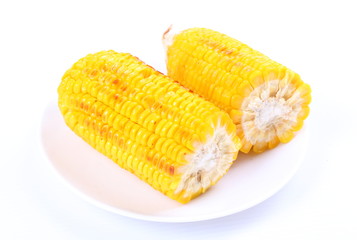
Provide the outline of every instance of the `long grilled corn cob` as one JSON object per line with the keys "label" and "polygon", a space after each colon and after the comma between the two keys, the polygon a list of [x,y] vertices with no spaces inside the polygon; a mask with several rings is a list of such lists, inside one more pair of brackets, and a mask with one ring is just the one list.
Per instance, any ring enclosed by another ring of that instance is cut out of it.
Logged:
{"label": "long grilled corn cob", "polygon": [[130,54],[103,51],[95,54],[90,54],[77,62],[64,75],[58,89],[59,99],[59,107],[67,125],[78,135],[96,149],[106,155],[123,168],[133,173],[159,191],[180,202],[185,203],[204,192],[224,175],[236,157],[240,146],[239,138],[235,134],[235,127],[229,116],[211,103],[204,100],[190,92]]}
{"label": "long grilled corn cob", "polygon": [[239,41],[217,32],[202,28],[191,28],[175,34],[171,29],[164,33],[163,42],[166,48],[168,76],[208,100],[214,103],[229,114],[236,125],[237,135],[242,139],[242,146],[241,151],[248,153],[252,148],[254,152],[261,152],[275,147],[281,142],[285,143],[291,140],[295,132],[301,128],[304,120],[309,114],[309,104],[311,100],[310,87],[302,81],[298,75],[289,69]]}

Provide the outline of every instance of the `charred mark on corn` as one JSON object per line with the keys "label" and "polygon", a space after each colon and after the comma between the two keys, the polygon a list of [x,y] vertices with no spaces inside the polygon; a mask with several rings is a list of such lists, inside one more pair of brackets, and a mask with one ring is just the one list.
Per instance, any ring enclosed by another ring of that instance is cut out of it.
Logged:
{"label": "charred mark on corn", "polygon": [[185,203],[204,192],[218,181],[227,171],[236,157],[240,147],[240,139],[236,136],[234,125],[227,114],[212,104],[191,93],[169,78],[158,72],[135,57],[129,54],[110,51],[103,51],[83,57],[65,73],[58,89],[58,105],[66,123],[76,134],[96,149],[111,159],[121,167],[131,172],[158,190],[175,200]]}

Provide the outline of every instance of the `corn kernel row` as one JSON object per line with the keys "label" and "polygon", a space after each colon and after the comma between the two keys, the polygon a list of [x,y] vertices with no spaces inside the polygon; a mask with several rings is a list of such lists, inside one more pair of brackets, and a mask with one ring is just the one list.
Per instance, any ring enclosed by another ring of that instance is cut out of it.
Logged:
{"label": "corn kernel row", "polygon": [[[219,125],[225,126],[230,135],[234,134],[234,125],[228,121],[229,116],[212,104],[203,100],[189,92],[163,75],[129,54],[116,53],[112,51],[104,51],[94,54],[90,54],[76,63],[64,74],[61,84],[58,89],[59,97],[59,107],[68,126],[78,135],[99,151],[109,157],[120,166],[136,175],[170,197],[181,202],[186,202],[205,191],[199,188],[190,193],[187,188],[177,193],[176,188],[183,181],[180,168],[188,163],[186,156],[191,155],[196,150],[195,144],[199,142],[203,145],[209,136],[213,135],[215,127]],[[234,137],[234,143],[238,149],[239,140]]]}

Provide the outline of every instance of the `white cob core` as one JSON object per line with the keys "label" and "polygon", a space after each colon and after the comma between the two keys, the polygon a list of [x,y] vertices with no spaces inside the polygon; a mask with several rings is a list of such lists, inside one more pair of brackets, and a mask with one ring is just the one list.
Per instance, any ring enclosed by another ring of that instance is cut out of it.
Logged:
{"label": "white cob core", "polygon": [[245,98],[242,104],[242,109],[243,113],[242,120],[242,126],[245,136],[252,144],[256,144],[258,142],[266,142],[272,140],[275,136],[291,129],[291,127],[298,121],[298,115],[301,110],[301,98],[299,93],[293,85],[288,83],[282,83],[282,80],[271,80],[259,86],[252,91],[249,96]]}
{"label": "white cob core", "polygon": [[226,131],[225,127],[220,126],[215,129],[214,135],[208,139],[206,143],[202,144],[197,144],[195,152],[187,156],[188,164],[180,168],[179,171],[182,175],[182,179],[174,193],[178,193],[185,189],[187,194],[196,192],[202,189],[204,191],[223,176],[229,168],[235,159],[234,158],[234,154],[239,150],[237,150],[231,136]]}

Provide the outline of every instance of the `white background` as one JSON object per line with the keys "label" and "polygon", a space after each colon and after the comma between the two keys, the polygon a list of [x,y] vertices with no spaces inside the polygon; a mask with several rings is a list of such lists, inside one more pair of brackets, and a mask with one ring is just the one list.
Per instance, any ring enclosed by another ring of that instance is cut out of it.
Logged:
{"label": "white background", "polygon": [[[124,1],[0,1],[0,130],[0,239],[195,239],[199,238],[214,239],[357,239],[356,155],[357,121],[356,93],[357,71],[357,8],[354,1],[222,1]],[[77,60],[89,53],[108,49],[132,53],[159,70],[165,73],[164,54],[161,44],[161,35],[171,23],[189,26],[200,26],[215,29],[238,39],[298,72],[313,88],[313,100],[308,121],[310,134],[310,146],[303,164],[293,179],[278,193],[266,201],[250,209],[227,217],[197,223],[159,223],[136,220],[110,213],[91,205],[72,193],[65,185],[50,172],[39,150],[37,138],[43,109],[49,101],[56,98],[56,89],[65,70]]]}

